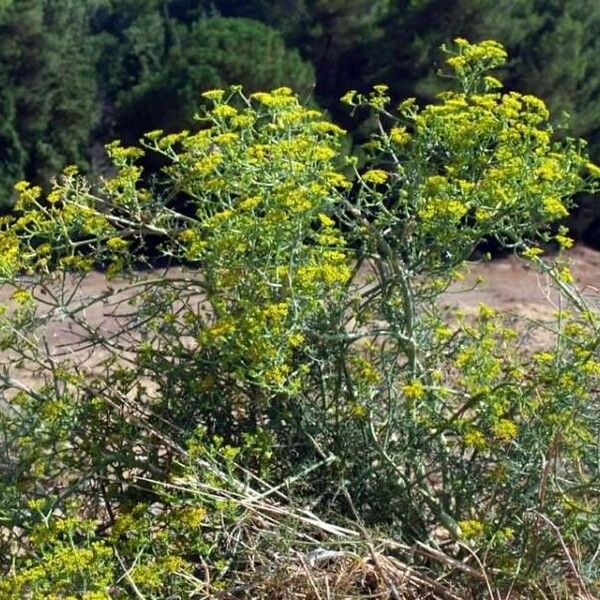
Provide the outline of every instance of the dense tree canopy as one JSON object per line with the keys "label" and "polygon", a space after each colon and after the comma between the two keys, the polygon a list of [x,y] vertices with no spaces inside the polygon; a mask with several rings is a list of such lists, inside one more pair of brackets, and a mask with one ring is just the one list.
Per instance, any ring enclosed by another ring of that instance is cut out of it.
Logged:
{"label": "dense tree canopy", "polygon": [[176,40],[169,49],[157,69],[144,69],[140,83],[119,98],[117,123],[119,131],[128,134],[134,141],[149,129],[161,128],[170,131],[189,127],[200,100],[200,92],[215,88],[222,88],[231,85],[241,85],[249,92],[261,89],[271,89],[291,82],[297,92],[306,97],[312,92],[314,77],[312,66],[301,59],[297,51],[288,51],[280,34],[268,26],[254,20],[231,18],[209,18],[200,20],[188,27],[176,26]]}
{"label": "dense tree canopy", "polygon": [[[21,146],[27,156],[20,167],[22,157],[19,151],[5,149],[3,153],[15,156],[14,166],[5,165],[4,171],[18,173],[22,168],[26,177],[46,182],[51,174],[66,163],[86,165],[86,153],[98,111],[96,103],[96,81],[92,48],[90,43],[86,5],[75,0],[52,0],[45,2],[34,0],[23,0],[9,5],[0,15],[0,77],[6,85],[3,112],[11,116],[14,124],[13,147]],[[2,190],[3,197],[8,197],[8,191]],[[11,103],[15,114],[9,107]]]}
{"label": "dense tree canopy", "polygon": [[359,140],[364,139],[363,112],[352,122],[337,101],[348,89],[365,90],[381,81],[388,82],[393,99],[411,96],[430,101],[445,83],[433,75],[441,63],[440,45],[460,35],[474,40],[499,39],[512,56],[502,75],[512,89],[533,91],[548,103],[558,124],[564,111],[571,114],[569,134],[588,138],[592,157],[600,155],[600,65],[596,59],[599,49],[600,5],[583,0],[499,0],[492,2],[485,0],[282,0],[274,2],[263,0],[24,0],[0,2],[0,66],[3,155],[1,197],[5,203],[10,201],[12,183],[22,175],[48,185],[50,174],[69,162],[102,170],[95,160],[99,146],[116,137],[134,141],[144,130],[154,126],[173,131],[189,125],[203,89],[237,83],[251,91],[286,84],[327,111]]}

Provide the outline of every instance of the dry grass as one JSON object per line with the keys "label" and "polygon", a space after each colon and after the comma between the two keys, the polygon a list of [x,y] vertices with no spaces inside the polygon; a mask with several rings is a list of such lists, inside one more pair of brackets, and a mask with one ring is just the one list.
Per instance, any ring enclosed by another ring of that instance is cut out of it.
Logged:
{"label": "dry grass", "polygon": [[[586,588],[577,560],[563,542],[564,556],[559,559],[563,577],[525,581],[518,572],[510,576],[486,565],[485,552],[478,552],[462,542],[454,541],[406,544],[367,528],[357,520],[335,523],[321,518],[311,510],[300,506],[283,493],[295,482],[287,481],[274,489],[247,470],[234,475],[208,461],[199,467],[211,471],[211,484],[189,478],[169,484],[154,481],[150,483],[186,493],[200,503],[219,501],[236,505],[242,516],[232,524],[223,519],[220,544],[232,558],[228,565],[218,571],[210,564],[204,565],[203,577],[188,577],[191,588],[190,598],[232,600],[368,600],[595,600],[596,596]],[[561,532],[539,515],[534,515],[558,537]],[[312,467],[320,468],[327,460]]]}

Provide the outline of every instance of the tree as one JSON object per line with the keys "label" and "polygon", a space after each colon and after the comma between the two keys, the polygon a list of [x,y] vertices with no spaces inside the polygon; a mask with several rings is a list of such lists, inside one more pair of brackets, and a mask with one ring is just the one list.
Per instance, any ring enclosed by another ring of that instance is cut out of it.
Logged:
{"label": "tree", "polygon": [[0,189],[1,193],[0,200],[0,210],[10,207],[13,202],[13,194],[12,189],[15,182],[23,178],[26,155],[20,143],[19,137],[15,127],[15,111],[14,100],[10,86],[0,84]]}
{"label": "tree", "polygon": [[241,3],[234,0],[219,0],[215,2],[203,2],[204,11],[215,10],[224,16],[247,17],[263,21],[280,31],[289,45],[298,49],[304,59],[311,62],[317,72],[315,95],[320,105],[324,106],[339,118],[346,117],[339,109],[338,98],[348,89],[359,86],[360,82],[368,77],[368,57],[374,43],[382,33],[381,23],[389,12],[391,4],[388,0],[369,1],[365,0],[287,0],[283,2],[271,2],[256,0]]}
{"label": "tree", "polygon": [[96,121],[95,93],[96,88],[89,43],[85,5],[69,0],[53,0],[46,2],[38,0],[26,0],[9,5],[2,14],[0,56],[4,78],[14,102],[14,126],[26,156],[24,167],[25,176],[47,184],[50,177],[68,163],[85,166],[88,140]]}
{"label": "tree", "polygon": [[91,28],[98,55],[97,70],[101,88],[106,101],[114,105],[119,96],[153,75],[162,67],[168,42],[167,36],[168,26],[164,9],[165,3],[158,0],[145,1],[135,0],[115,3],[107,1],[95,6],[90,15]]}
{"label": "tree", "polygon": [[160,69],[153,77],[147,78],[128,92],[121,95],[119,105],[118,130],[127,134],[127,139],[136,139],[148,128],[163,128],[167,131],[175,131],[189,127],[200,100],[199,92],[236,83],[249,92],[290,84],[302,96],[308,96],[312,90],[314,75],[311,66],[302,60],[296,51],[287,49],[280,34],[266,25],[248,19],[210,18],[197,21],[188,28],[180,26],[176,29],[177,41],[169,50]]}

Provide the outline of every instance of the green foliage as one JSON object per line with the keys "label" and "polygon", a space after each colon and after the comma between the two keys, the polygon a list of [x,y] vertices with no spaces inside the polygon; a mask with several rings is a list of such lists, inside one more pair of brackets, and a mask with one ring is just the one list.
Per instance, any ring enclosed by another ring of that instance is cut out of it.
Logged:
{"label": "green foliage", "polygon": [[168,24],[161,9],[161,3],[155,0],[148,1],[129,0],[117,3],[108,1],[99,3],[91,13],[90,18],[94,41],[98,52],[97,72],[102,90],[108,101],[113,102],[118,98],[119,94],[124,93],[155,74],[162,66],[168,42]]}
{"label": "green foliage", "polygon": [[314,75],[312,67],[301,59],[297,51],[287,49],[280,34],[275,30],[259,22],[245,19],[212,18],[199,20],[187,28],[176,28],[177,41],[166,54],[160,65],[156,65],[141,77],[139,84],[119,97],[118,130],[130,133],[135,140],[147,129],[160,126],[169,131],[177,131],[189,127],[199,101],[198,92],[239,83],[249,91],[273,88],[284,85],[290,85],[302,96],[307,96],[313,87]]}
{"label": "green foliage", "polygon": [[382,32],[380,23],[389,12],[390,0],[294,0],[282,3],[254,0],[242,3],[229,0],[219,0],[215,2],[206,2],[226,16],[242,16],[258,19],[270,24],[282,32],[288,42],[299,50],[314,66],[317,72],[316,94],[319,101],[330,110],[337,112],[339,107],[337,100],[341,94],[349,88],[364,84],[364,80],[370,81],[370,74],[367,69],[369,55]]}
{"label": "green foliage", "polygon": [[[599,27],[600,5],[578,0],[573,2],[525,0],[521,2],[476,0],[426,0],[419,2],[399,3],[393,8],[383,24],[384,34],[373,43],[363,80],[375,83],[381,80],[389,82],[392,97],[414,96],[430,100],[443,88],[436,72],[442,62],[438,47],[459,35],[478,40],[497,39],[503,43],[512,57],[502,72],[508,88],[533,93],[545,101],[554,115],[554,126],[564,124],[564,113],[569,113],[569,134],[584,137],[590,144],[589,153],[596,161],[600,155],[599,136],[600,109],[597,99],[600,89],[600,72],[597,68],[598,40],[595,34]],[[588,197],[581,197],[568,222],[577,238],[596,245],[598,229],[598,210],[596,202]]]}
{"label": "green foliage", "polygon": [[[290,486],[299,502],[339,522],[355,518],[403,543],[433,546],[451,537],[459,559],[478,553],[500,585],[530,592],[566,579],[547,561],[566,545],[575,545],[589,585],[597,578],[599,416],[598,405],[600,318],[577,292],[562,256],[553,265],[541,261],[536,243],[551,239],[550,226],[565,216],[574,193],[596,190],[600,168],[589,162],[579,141],[554,141],[546,105],[536,97],[508,92],[487,71],[503,65],[507,55],[500,43],[459,40],[446,53],[455,88],[421,109],[412,98],[392,109],[385,85],[365,96],[351,91],[343,99],[351,108],[371,111],[378,130],[367,144],[364,170],[340,150],[345,132],[299,101],[289,88],[247,94],[239,87],[204,92],[208,107],[194,131],[147,133],[141,147],[108,146],[114,173],[94,186],[74,168],[67,168],[48,196],[24,181],[17,185],[16,213],[1,220],[0,276],[11,297],[0,318],[0,386],[8,407],[0,416],[4,468],[0,491],[2,591],[6,597],[155,597],[204,589],[209,596],[236,586],[250,564],[241,525],[263,494],[243,495],[260,483],[268,496]],[[551,332],[546,347],[532,348],[522,328],[485,306],[470,318],[442,310],[438,295],[458,278],[475,245],[492,237],[550,276],[561,299],[556,321],[540,324]],[[157,238],[161,254],[188,267],[149,274],[134,269],[143,259],[143,241]],[[77,337],[66,357],[49,352],[43,328],[60,318]],[[95,266],[106,267],[107,290],[94,298],[77,293]],[[158,154],[166,164],[158,185],[149,188],[139,163],[146,154]],[[117,328],[88,320],[93,307],[113,315]],[[267,545],[285,544],[269,520],[272,536]],[[561,229],[555,240],[567,248],[572,242]]]}
{"label": "green foliage", "polygon": [[26,154],[25,163],[17,150],[13,165],[8,168],[12,175],[24,170],[27,177],[45,182],[66,164],[85,165],[89,135],[96,122],[95,94],[96,84],[88,42],[87,13],[82,3],[66,0],[55,0],[44,3],[33,0],[26,0],[9,5],[0,16],[2,78],[8,88],[6,92],[14,100],[14,128],[21,147]]}
{"label": "green foliage", "polygon": [[[6,122],[7,147],[3,163],[2,203],[11,204],[13,182],[23,175],[48,189],[52,176],[68,163],[88,168],[89,175],[102,176],[110,166],[100,159],[100,147],[113,136],[134,144],[146,129],[159,127],[171,132],[190,127],[199,102],[197,91],[241,83],[248,92],[288,84],[304,99],[313,99],[352,134],[349,142],[362,142],[369,135],[371,123],[363,118],[352,121],[337,100],[349,87],[364,91],[381,80],[389,82],[391,98],[414,96],[429,103],[442,87],[435,73],[442,60],[437,48],[456,36],[499,39],[513,56],[502,73],[510,89],[527,90],[546,101],[558,125],[564,110],[571,114],[572,135],[586,137],[592,158],[598,155],[598,74],[596,65],[599,7],[583,0],[568,2],[460,0],[428,0],[393,2],[386,0],[290,0],[284,2],[213,0],[26,0],[0,2],[1,56],[0,76],[10,117]],[[576,236],[594,242],[596,206],[580,198],[583,209],[570,216]],[[146,168],[156,170],[157,162],[147,161]]]}
{"label": "green foliage", "polygon": [[11,190],[15,182],[23,178],[26,155],[21,145],[18,134],[15,128],[15,104],[10,87],[1,84],[0,93],[0,189],[3,194],[0,198],[0,208],[6,208],[12,205],[12,194]]}
{"label": "green foliage", "polygon": [[[479,0],[455,0],[451,2],[428,0],[407,6],[399,5],[388,22],[389,34],[382,39],[383,48],[375,56],[382,56],[377,74],[385,80],[393,82],[395,92],[431,97],[440,89],[431,66],[438,55],[438,47],[457,36],[465,36],[475,39],[497,38],[505,45],[512,58],[506,68],[506,83],[511,89],[527,90],[545,100],[558,119],[564,110],[572,116],[571,126],[574,135],[596,139],[600,114],[596,99],[600,84],[600,75],[596,68],[598,48],[597,32],[600,15],[600,7],[580,0],[572,2],[527,0],[520,2],[501,1],[492,3]],[[391,31],[403,31],[401,36],[392,36]]]}

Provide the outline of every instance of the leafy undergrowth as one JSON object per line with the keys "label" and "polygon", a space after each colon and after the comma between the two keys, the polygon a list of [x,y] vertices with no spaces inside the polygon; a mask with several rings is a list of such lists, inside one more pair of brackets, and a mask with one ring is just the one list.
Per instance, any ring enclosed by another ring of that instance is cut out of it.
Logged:
{"label": "leafy undergrowth", "polygon": [[[235,463],[234,453],[230,447],[216,447],[196,457],[194,469],[168,483],[133,477],[130,485],[152,492],[153,504],[141,502],[121,511],[108,530],[99,530],[93,521],[50,513],[50,502],[30,502],[29,560],[18,560],[25,547],[12,556],[19,566],[0,583],[1,598],[191,598],[253,599],[268,598],[281,600],[370,598],[451,600],[504,599],[568,599],[593,600],[598,589],[586,582],[577,549],[569,546],[554,523],[540,513],[533,512],[529,525],[542,537],[556,538],[558,551],[551,557],[542,549],[534,570],[498,568],[489,548],[483,553],[476,543],[442,538],[407,544],[385,535],[389,530],[365,526],[364,522],[338,516],[335,522],[321,519],[309,506],[294,499],[294,489],[301,485],[308,471],[326,469],[335,459],[324,460],[275,488]],[[350,491],[342,491],[353,511]]]}

